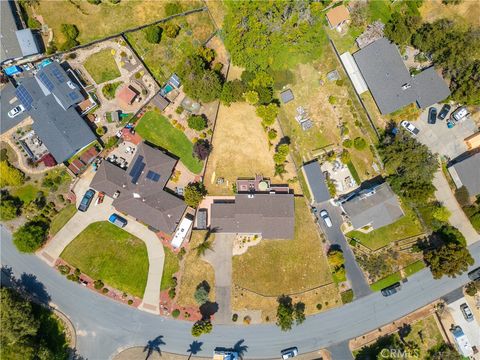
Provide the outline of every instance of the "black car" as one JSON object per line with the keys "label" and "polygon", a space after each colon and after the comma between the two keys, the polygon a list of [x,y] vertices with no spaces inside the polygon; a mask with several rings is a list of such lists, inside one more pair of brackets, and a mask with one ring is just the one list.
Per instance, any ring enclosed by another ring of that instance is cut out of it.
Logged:
{"label": "black car", "polygon": [[80,204],[78,208],[79,211],[86,212],[89,207],[94,197],[95,193],[95,191],[91,189],[87,190],[82,199]]}
{"label": "black car", "polygon": [[429,109],[428,116],[428,123],[431,124],[435,124],[436,122],[437,112],[436,108],[432,107]]}
{"label": "black car", "polygon": [[480,267],[479,267],[468,273],[468,277],[473,281],[480,279]]}
{"label": "black car", "polygon": [[386,297],[393,295],[399,291],[401,287],[401,284],[398,282],[385,288],[381,290],[382,295]]}
{"label": "black car", "polygon": [[444,104],[440,111],[438,115],[438,119],[440,120],[444,120],[447,116],[451,108],[451,106],[447,104]]}

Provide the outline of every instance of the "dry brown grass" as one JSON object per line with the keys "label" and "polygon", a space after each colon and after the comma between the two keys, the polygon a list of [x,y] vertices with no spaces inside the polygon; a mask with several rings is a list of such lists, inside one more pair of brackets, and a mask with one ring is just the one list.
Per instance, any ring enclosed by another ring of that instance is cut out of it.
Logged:
{"label": "dry brown grass", "polygon": [[432,22],[438,19],[447,18],[458,22],[459,24],[464,23],[479,27],[480,25],[480,7],[478,1],[470,0],[464,0],[458,5],[453,6],[451,5],[445,5],[439,0],[431,0],[427,1],[424,1],[422,7],[420,8],[420,12],[425,22]]}
{"label": "dry brown grass", "polygon": [[211,14],[218,28],[220,29],[224,26],[223,25],[224,18],[226,14],[226,10],[225,5],[224,5],[222,0],[206,0],[207,7],[208,7]]}
{"label": "dry brown grass", "polygon": [[210,286],[210,299],[212,302],[215,298],[215,276],[213,267],[208,263],[197,256],[195,249],[196,246],[203,241],[206,233],[206,231],[193,230],[188,251],[183,262],[181,270],[182,276],[178,287],[177,288],[178,292],[176,300],[177,304],[185,307],[194,306],[198,306],[194,299],[194,295],[196,288],[202,281],[206,281]]}

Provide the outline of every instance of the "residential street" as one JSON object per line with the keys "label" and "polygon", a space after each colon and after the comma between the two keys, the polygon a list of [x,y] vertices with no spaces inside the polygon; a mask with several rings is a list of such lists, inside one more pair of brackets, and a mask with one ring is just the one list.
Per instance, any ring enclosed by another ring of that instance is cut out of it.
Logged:
{"label": "residential street", "polygon": [[468,245],[472,244],[480,239],[480,235],[475,230],[459,205],[441,169],[439,169],[435,174],[433,181],[433,184],[437,190],[436,189],[435,195],[438,201],[442,203],[451,213],[449,220],[449,223],[460,230],[465,237]]}
{"label": "residential street", "polygon": [[363,273],[356,262],[354,255],[343,234],[340,227],[343,221],[339,207],[334,206],[328,201],[327,201],[317,205],[318,212],[324,209],[327,210],[332,221],[333,226],[329,228],[325,225],[324,221],[320,219],[318,223],[326,235],[327,240],[333,245],[339,245],[343,251],[345,260],[345,268],[347,273],[347,277],[350,282],[356,298],[358,299],[371,293],[370,288],[365,278]]}

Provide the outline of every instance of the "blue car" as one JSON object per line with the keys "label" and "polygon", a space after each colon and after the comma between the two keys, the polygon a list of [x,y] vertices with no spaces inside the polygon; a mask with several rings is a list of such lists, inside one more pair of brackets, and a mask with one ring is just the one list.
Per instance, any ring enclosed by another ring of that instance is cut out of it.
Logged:
{"label": "blue car", "polygon": [[116,214],[112,214],[109,218],[108,221],[113,224],[121,228],[125,227],[127,224],[127,220],[120,216]]}
{"label": "blue car", "polygon": [[95,195],[95,191],[92,189],[88,189],[90,190],[87,190],[81,201],[80,206],[79,204],[78,210],[84,212],[88,209]]}

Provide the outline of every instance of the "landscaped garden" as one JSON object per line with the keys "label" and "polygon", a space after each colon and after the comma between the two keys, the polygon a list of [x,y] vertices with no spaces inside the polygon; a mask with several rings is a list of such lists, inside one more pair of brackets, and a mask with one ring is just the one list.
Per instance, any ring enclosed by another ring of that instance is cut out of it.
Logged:
{"label": "landscaped garden", "polygon": [[85,61],[84,66],[85,68],[92,77],[94,81],[98,84],[118,78],[121,75],[112,52],[115,51],[112,49],[105,49],[93,54]]}
{"label": "landscaped garden", "polygon": [[116,91],[121,84],[122,84],[121,80],[120,82],[116,82],[105,84],[102,89],[102,93],[106,99],[111,100],[115,98],[115,95]]}
{"label": "landscaped garden", "polygon": [[179,261],[176,255],[168,247],[164,247],[165,258],[164,263],[161,282],[161,290],[165,290],[172,287],[175,287],[176,283],[174,279],[173,280],[173,276],[179,269]]}
{"label": "landscaped garden", "polygon": [[156,109],[152,111],[148,111],[141,119],[135,129],[140,136],[145,140],[166,150],[179,157],[182,163],[191,171],[196,174],[200,173],[203,168],[203,162],[199,161],[193,154],[193,144],[180,129],[174,127],[168,119],[160,114]]}
{"label": "landscaped garden", "polygon": [[146,284],[149,264],[147,250],[144,242],[127,232],[108,222],[96,222],[91,224],[68,245],[62,253],[60,257],[72,266],[79,269],[84,273],[95,280],[101,280],[106,284],[130,294],[142,298]]}

